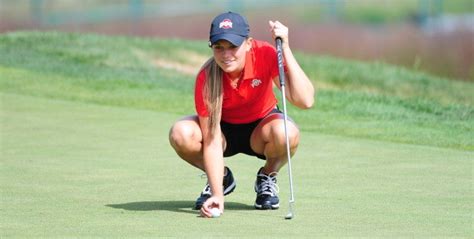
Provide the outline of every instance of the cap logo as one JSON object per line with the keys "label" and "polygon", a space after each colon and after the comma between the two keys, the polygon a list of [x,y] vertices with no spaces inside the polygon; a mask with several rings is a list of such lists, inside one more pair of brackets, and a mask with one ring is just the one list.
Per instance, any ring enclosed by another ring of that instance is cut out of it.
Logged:
{"label": "cap logo", "polygon": [[230,19],[224,19],[221,23],[220,21],[219,28],[228,29],[232,28],[233,23],[232,22]]}

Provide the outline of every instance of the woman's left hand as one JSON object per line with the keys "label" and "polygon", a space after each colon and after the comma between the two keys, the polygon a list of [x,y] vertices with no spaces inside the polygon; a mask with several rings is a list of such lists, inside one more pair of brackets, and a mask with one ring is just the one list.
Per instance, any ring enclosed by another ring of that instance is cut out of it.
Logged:
{"label": "woman's left hand", "polygon": [[283,44],[286,44],[288,47],[288,33],[289,31],[287,27],[278,21],[269,21],[270,29],[273,39],[280,38],[282,39]]}

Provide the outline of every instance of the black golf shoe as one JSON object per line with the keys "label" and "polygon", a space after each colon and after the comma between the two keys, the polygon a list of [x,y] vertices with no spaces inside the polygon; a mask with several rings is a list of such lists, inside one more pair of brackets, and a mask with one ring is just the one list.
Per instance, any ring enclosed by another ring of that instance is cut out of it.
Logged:
{"label": "black golf shoe", "polygon": [[257,196],[255,203],[255,208],[263,210],[274,209],[279,209],[279,200],[278,195],[279,189],[277,183],[277,178],[276,180],[277,173],[275,172],[268,175],[262,173],[262,167],[257,174],[257,178],[255,184],[255,189]]}
{"label": "black golf shoe", "polygon": [[[233,192],[236,187],[236,184],[231,171],[228,167],[224,167],[227,169],[227,173],[224,175],[223,182],[224,192],[224,196],[229,194]],[[211,189],[209,184],[207,183],[200,195],[197,199],[195,205],[194,209],[199,210],[200,210],[202,206],[207,199],[211,197]]]}

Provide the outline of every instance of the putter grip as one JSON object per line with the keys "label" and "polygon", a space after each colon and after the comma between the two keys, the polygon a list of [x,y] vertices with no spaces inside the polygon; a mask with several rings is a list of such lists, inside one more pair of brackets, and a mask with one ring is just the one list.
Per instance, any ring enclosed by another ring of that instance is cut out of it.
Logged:
{"label": "putter grip", "polygon": [[282,43],[282,39],[279,37],[277,37],[276,40],[277,56],[278,60],[279,76],[280,85],[282,88],[285,84],[285,76],[283,62],[283,56]]}

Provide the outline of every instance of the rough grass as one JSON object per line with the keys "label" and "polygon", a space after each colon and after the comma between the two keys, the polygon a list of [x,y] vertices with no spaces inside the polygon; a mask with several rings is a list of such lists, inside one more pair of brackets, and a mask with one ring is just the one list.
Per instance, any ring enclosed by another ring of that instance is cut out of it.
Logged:
{"label": "rough grass", "polygon": [[[193,93],[194,77],[187,71],[181,71],[180,67],[199,69],[200,60],[208,58],[210,52],[204,42],[158,39],[149,39],[71,34],[52,32],[17,32],[0,35],[0,72],[2,76],[0,83],[3,92],[120,106],[183,114],[193,114]],[[474,149],[473,129],[474,125],[474,83],[453,81],[381,63],[366,63],[298,54],[298,59],[318,90],[315,107],[307,111],[301,111],[290,107],[289,112],[303,130],[413,144],[427,145],[470,150]],[[156,63],[156,59],[169,61],[173,67],[164,67]]]}

